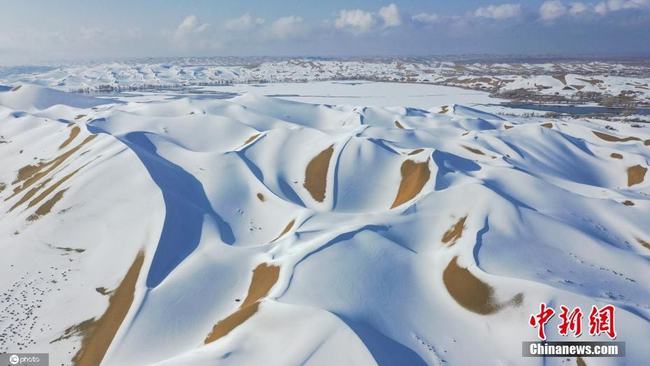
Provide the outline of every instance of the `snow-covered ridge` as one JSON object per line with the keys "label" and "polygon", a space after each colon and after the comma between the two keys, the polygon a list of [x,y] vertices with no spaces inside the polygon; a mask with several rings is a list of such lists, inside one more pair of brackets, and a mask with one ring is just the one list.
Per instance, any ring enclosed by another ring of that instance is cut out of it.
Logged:
{"label": "snow-covered ridge", "polygon": [[440,84],[487,91],[510,99],[549,102],[594,103],[609,105],[631,107],[650,104],[650,65],[643,63],[598,62],[594,61],[574,62],[562,61],[551,63],[456,62],[421,59],[367,60],[323,60],[297,59],[266,61],[255,64],[242,62],[224,66],[223,59],[209,59],[191,60],[180,59],[163,62],[120,62],[63,66],[46,69],[38,68],[32,70],[28,68],[0,70],[0,83],[10,84],[29,83],[69,91],[102,92],[152,89],[166,89],[193,86],[211,86],[235,83],[296,82],[323,80],[369,80]]}
{"label": "snow-covered ridge", "polygon": [[[0,266],[5,269],[0,279],[0,351],[49,352],[52,364],[108,365],[375,364],[540,364],[538,359],[521,359],[521,341],[535,339],[527,318],[542,302],[584,307],[613,303],[617,308],[618,341],[627,342],[627,364],[641,364],[650,358],[645,342],[650,336],[650,243],[650,131],[644,127],[584,120],[563,121],[535,118],[508,120],[460,105],[432,106],[429,110],[401,107],[390,108],[307,104],[249,94],[226,100],[184,98],[167,101],[117,102],[28,85],[0,90]],[[616,364],[620,359],[601,359],[599,364]],[[559,366],[565,359],[550,359],[545,363]],[[556,332],[548,332],[551,340],[561,340]]]}

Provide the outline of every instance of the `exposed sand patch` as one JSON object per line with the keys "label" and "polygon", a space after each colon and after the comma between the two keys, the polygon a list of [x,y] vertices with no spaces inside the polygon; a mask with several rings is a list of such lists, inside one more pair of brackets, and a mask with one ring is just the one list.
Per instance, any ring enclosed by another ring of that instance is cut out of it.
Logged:
{"label": "exposed sand patch", "polygon": [[447,113],[449,111],[449,107],[447,105],[443,105],[445,106],[442,106],[439,112],[441,114]]}
{"label": "exposed sand patch", "polygon": [[404,129],[403,125],[398,121],[395,121],[394,123],[396,127],[400,129]]}
{"label": "exposed sand patch", "polygon": [[134,297],[135,286],[144,260],[144,252],[139,252],[124,278],[120,284],[109,297],[109,306],[102,316],[97,320],[92,319],[81,331],[83,337],[80,349],[75,355],[72,360],[74,365],[79,366],[95,366],[100,364],[116,333],[124,320],[133,301]]}
{"label": "exposed sand patch", "polygon": [[[76,174],[80,170],[84,167],[81,167],[62,178],[58,181],[53,184],[46,189],[39,195],[35,198],[29,202],[28,207],[32,207],[40,202],[62,184]],[[18,201],[13,205],[9,211],[11,211],[28,200],[44,187],[51,181],[51,178],[48,178],[29,191]]]}
{"label": "exposed sand patch", "polygon": [[650,250],[650,242],[648,242],[642,239],[638,238],[635,239],[644,247],[649,250]]}
{"label": "exposed sand patch", "polygon": [[442,238],[442,242],[449,246],[453,246],[456,242],[462,235],[465,228],[465,223],[467,216],[461,218],[450,228],[443,234]]}
{"label": "exposed sand patch", "polygon": [[629,200],[626,200],[622,202],[624,205],[629,206],[634,206],[634,203],[633,202]]}
{"label": "exposed sand patch", "polygon": [[644,145],[646,146],[650,146],[650,139],[648,139],[644,141]]}
{"label": "exposed sand patch", "polygon": [[547,128],[551,128],[553,127],[553,123],[549,122],[541,124],[541,126]]}
{"label": "exposed sand patch", "polygon": [[628,186],[630,186],[641,183],[644,181],[645,175],[648,169],[647,168],[637,164],[637,165],[630,167],[627,169],[628,181]]}
{"label": "exposed sand patch", "polygon": [[258,199],[262,202],[266,201],[265,200],[265,196],[261,193],[257,193],[257,195],[256,195]]}
{"label": "exposed sand patch", "polygon": [[6,184],[4,183],[0,183],[0,193],[3,192],[6,187]]}
{"label": "exposed sand patch", "polygon": [[80,114],[76,115],[74,119],[77,120],[78,120],[85,117],[87,115],[83,114]]}
{"label": "exposed sand patch", "polygon": [[576,360],[576,365],[579,366],[587,366],[586,362],[581,358],[583,357],[577,357]]}
{"label": "exposed sand patch", "polygon": [[623,157],[623,155],[618,153],[611,153],[610,156],[611,157],[615,159],[622,159]]}
{"label": "exposed sand patch", "polygon": [[99,293],[106,296],[107,295],[109,295],[113,292],[104,287],[98,287],[94,289]]}
{"label": "exposed sand patch", "polygon": [[280,267],[262,263],[255,268],[247,296],[239,308],[234,312],[222,320],[215,324],[212,330],[204,340],[204,345],[213,342],[226,335],[238,326],[255,314],[259,308],[260,300],[266,296],[278,279],[279,275]]}
{"label": "exposed sand patch", "polygon": [[485,155],[481,150],[464,145],[462,145],[462,147],[471,152],[475,154],[481,155]]}
{"label": "exposed sand patch", "polygon": [[291,229],[295,223],[295,219],[293,219],[287,224],[283,230],[272,242],[274,242],[278,240],[291,230]]}
{"label": "exposed sand patch", "polygon": [[313,198],[319,202],[323,202],[326,193],[327,175],[329,165],[333,152],[333,145],[331,146],[314,157],[307,166],[305,174],[305,179],[303,187],[307,189]]}
{"label": "exposed sand patch", "polygon": [[18,85],[14,87],[10,90],[13,92],[18,91],[22,86],[23,85]]}
{"label": "exposed sand patch", "polygon": [[486,315],[494,313],[506,306],[511,305],[517,306],[521,304],[523,300],[523,294],[519,293],[506,303],[498,304],[494,296],[494,292],[493,288],[476,277],[468,270],[459,266],[457,262],[457,257],[454,257],[446,268],[443,273],[443,281],[449,293],[454,299],[458,303],[466,309],[475,313]]}
{"label": "exposed sand patch", "polygon": [[260,134],[256,134],[252,136],[247,139],[244,143],[244,145],[246,145],[255,140]]}
{"label": "exposed sand patch", "polygon": [[59,200],[63,198],[64,194],[68,189],[65,189],[58,192],[51,198],[42,205],[38,207],[34,214],[28,216],[27,221],[34,221],[45,215],[49,214],[52,208]]}
{"label": "exposed sand patch", "polygon": [[622,138],[609,134],[596,131],[592,131],[595,135],[603,140],[610,142],[619,142],[638,141],[642,141],[638,138],[633,136]]}
{"label": "exposed sand patch", "polygon": [[49,214],[52,208],[64,195],[67,190],[68,189],[65,189],[58,192],[51,198],[42,205],[38,207],[34,214],[38,215],[40,217]]}
{"label": "exposed sand patch", "polygon": [[506,124],[505,124],[502,126],[506,129],[510,129],[514,127],[514,126]]}
{"label": "exposed sand patch", "polygon": [[391,206],[391,209],[411,200],[419,193],[430,178],[429,160],[428,158],[425,162],[417,163],[411,160],[404,161],[401,167],[401,182],[395,199]]}
{"label": "exposed sand patch", "polygon": [[71,156],[85,145],[96,137],[96,135],[92,135],[84,139],[80,144],[61,154],[54,159],[47,162],[41,162],[35,165],[28,165],[20,169],[19,169],[16,180],[11,184],[17,184],[22,182],[22,184],[14,188],[13,194],[5,200],[10,199],[35,183],[58,167]]}
{"label": "exposed sand patch", "polygon": [[420,148],[418,149],[416,149],[412,151],[408,154],[409,156],[418,154],[424,150],[425,149]]}
{"label": "exposed sand patch", "polygon": [[240,308],[222,320],[215,324],[211,332],[207,336],[204,341],[204,344],[208,344],[217,340],[231,332],[231,331],[254,315],[259,310],[259,302],[255,302],[255,303],[245,307]]}
{"label": "exposed sand patch", "polygon": [[68,137],[59,147],[59,149],[65,148],[69,143],[75,139],[80,132],[82,130],[77,126],[76,126],[72,128]]}

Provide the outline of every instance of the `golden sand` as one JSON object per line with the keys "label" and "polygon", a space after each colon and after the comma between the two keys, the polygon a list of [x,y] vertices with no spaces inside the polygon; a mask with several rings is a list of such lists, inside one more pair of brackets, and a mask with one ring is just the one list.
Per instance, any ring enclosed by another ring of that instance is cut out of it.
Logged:
{"label": "golden sand", "polygon": [[247,296],[239,308],[234,312],[213,326],[212,330],[204,340],[204,345],[217,340],[226,335],[238,326],[251,317],[258,311],[261,298],[266,296],[278,279],[280,267],[262,263],[255,268]]}
{"label": "golden sand", "polygon": [[41,162],[35,165],[28,165],[20,169],[19,169],[16,180],[12,183],[14,184],[23,183],[16,187],[12,195],[5,200],[11,199],[12,198],[35,183],[58,167],[76,152],[82,148],[86,144],[94,139],[97,135],[92,135],[84,139],[80,144],[61,154],[54,159],[47,162]]}
{"label": "golden sand", "polygon": [[391,206],[392,209],[412,199],[419,193],[430,178],[429,159],[427,161],[419,163],[409,160],[404,161],[401,167],[401,182],[396,196]]}
{"label": "golden sand", "polygon": [[519,306],[523,300],[523,294],[520,293],[516,295],[509,301],[504,304],[498,304],[494,298],[494,292],[493,288],[476,277],[468,270],[459,266],[457,262],[457,257],[454,257],[446,268],[443,273],[443,281],[449,293],[454,299],[459,304],[466,309],[475,313],[485,315],[497,312],[505,306],[510,305]]}
{"label": "golden sand", "polygon": [[444,233],[441,241],[449,246],[453,246],[456,242],[462,235],[463,231],[465,228],[465,223],[467,216],[461,218],[449,229]]}
{"label": "golden sand", "polygon": [[462,147],[471,152],[475,154],[481,155],[485,155],[481,150],[474,148],[468,146],[462,145]]}
{"label": "golden sand", "polygon": [[326,193],[327,175],[328,170],[333,151],[333,145],[320,153],[310,161],[306,168],[304,186],[309,192],[313,198],[319,202],[323,202]]}
{"label": "golden sand", "polygon": [[262,202],[266,201],[265,200],[265,198],[264,195],[261,193],[257,193],[257,195],[256,195],[258,199]]}
{"label": "golden sand", "polygon": [[617,159],[621,159],[624,157],[621,154],[617,153],[612,153],[611,152],[610,157]]}
{"label": "golden sand", "polygon": [[109,297],[109,306],[103,315],[97,320],[92,319],[90,323],[85,326],[81,333],[83,337],[81,346],[79,350],[72,359],[74,366],[95,366],[100,364],[114,337],[126,316],[134,298],[135,286],[144,261],[144,252],[139,252],[124,278],[120,284]]}
{"label": "golden sand", "polygon": [[65,148],[68,144],[74,140],[80,132],[81,130],[78,126],[74,126],[71,130],[69,135],[67,139],[59,146],[59,149]]}
{"label": "golden sand", "polygon": [[449,111],[449,107],[447,105],[443,105],[445,106],[442,106],[439,112],[441,114],[447,113]]}
{"label": "golden sand", "polygon": [[244,145],[246,145],[255,140],[260,134],[256,134],[252,136],[247,139],[244,143]]}
{"label": "golden sand", "polygon": [[629,167],[627,170],[628,182],[628,186],[630,186],[641,183],[644,181],[645,175],[647,171],[647,168],[640,165],[634,165],[636,166]]}
{"label": "golden sand", "polygon": [[400,129],[404,129],[403,125],[398,121],[395,121],[394,123],[396,127]]}
{"label": "golden sand", "polygon": [[412,151],[408,154],[409,156],[418,154],[424,150],[425,149],[420,148],[418,149],[416,149]]}
{"label": "golden sand", "polygon": [[619,142],[636,141],[640,141],[640,139],[636,137],[633,136],[622,138],[609,134],[596,131],[592,131],[594,135],[595,135],[603,140],[610,142]]}
{"label": "golden sand", "polygon": [[295,223],[295,219],[293,219],[287,224],[283,230],[272,242],[274,242],[278,240],[287,233],[289,232]]}
{"label": "golden sand", "polygon": [[505,124],[504,125],[503,127],[506,129],[510,129],[514,127],[515,126]]}
{"label": "golden sand", "polygon": [[552,128],[553,126],[554,125],[550,122],[546,123],[541,124],[542,127],[548,128]]}
{"label": "golden sand", "polygon": [[622,202],[624,205],[629,206],[634,206],[634,203],[633,202],[629,200],[626,200]]}
{"label": "golden sand", "polygon": [[577,357],[576,360],[576,366],[587,366],[586,362],[581,358],[583,357]]}
{"label": "golden sand", "polygon": [[645,248],[650,250],[650,242],[648,242],[642,239],[638,238],[635,239],[641,244],[641,245],[645,247]]}

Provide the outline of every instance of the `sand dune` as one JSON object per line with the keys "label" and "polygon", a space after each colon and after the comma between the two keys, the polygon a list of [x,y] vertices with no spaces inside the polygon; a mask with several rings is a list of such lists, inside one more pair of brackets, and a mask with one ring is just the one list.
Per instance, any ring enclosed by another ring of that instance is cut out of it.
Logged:
{"label": "sand dune", "polygon": [[139,365],[290,364],[314,362],[321,364],[405,364],[536,364],[521,359],[521,341],[535,338],[527,318],[542,302],[584,307],[611,303],[616,305],[619,340],[627,343],[627,364],[643,364],[650,356],[644,342],[650,333],[646,317],[649,288],[650,188],[646,178],[650,157],[648,128],[594,118],[578,119],[497,116],[458,104],[422,108],[308,104],[251,94],[224,99],[155,95],[120,96],[121,101],[86,96],[80,100],[61,92],[25,85],[15,91],[0,91],[0,190],[2,266],[0,308],[0,345],[51,353],[51,364],[106,365]]}

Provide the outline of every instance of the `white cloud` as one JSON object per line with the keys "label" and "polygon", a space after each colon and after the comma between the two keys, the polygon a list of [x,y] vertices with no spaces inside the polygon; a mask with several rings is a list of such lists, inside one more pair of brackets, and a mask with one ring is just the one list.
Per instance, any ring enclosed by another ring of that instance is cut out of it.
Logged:
{"label": "white cloud", "polygon": [[264,19],[260,18],[255,18],[248,13],[246,13],[240,17],[228,20],[225,23],[225,28],[230,30],[241,31],[249,30],[255,27],[264,23]]}
{"label": "white cloud", "polygon": [[189,37],[190,38],[193,36],[199,35],[204,32],[209,28],[209,24],[205,23],[201,25],[198,19],[195,15],[189,15],[179,24],[175,31],[173,36],[174,40],[177,44],[183,44],[187,42]]}
{"label": "white cloud", "polygon": [[609,0],[598,3],[594,7],[594,12],[601,16],[606,14],[610,12],[614,12],[624,10],[635,9],[650,8],[650,0]]}
{"label": "white cloud", "polygon": [[438,22],[441,18],[438,14],[428,13],[420,13],[411,17],[412,20],[416,22],[430,24]]}
{"label": "white cloud", "polygon": [[539,11],[541,19],[545,21],[551,21],[563,16],[566,14],[567,10],[566,6],[560,1],[556,0],[550,0],[544,2],[540,7]]}
{"label": "white cloud", "polygon": [[303,31],[303,19],[299,16],[292,15],[279,18],[272,23],[270,29],[272,35],[277,38],[281,39],[294,38],[300,35]]}
{"label": "white cloud", "polygon": [[382,19],[384,23],[384,27],[396,27],[402,24],[400,13],[397,5],[393,3],[391,4],[380,8],[379,15]]}
{"label": "white cloud", "polygon": [[579,16],[588,13],[590,9],[589,6],[581,2],[574,2],[569,5],[568,13],[572,15],[573,16]]}
{"label": "white cloud", "polygon": [[363,33],[367,32],[371,29],[375,22],[373,14],[359,9],[352,10],[341,10],[338,16],[335,21],[335,27],[339,29],[349,29],[357,33]]}
{"label": "white cloud", "polygon": [[500,5],[490,5],[486,7],[481,7],[477,9],[474,13],[475,17],[491,18],[489,19],[501,20],[510,18],[514,18],[518,17],[521,13],[521,4],[502,4]]}

